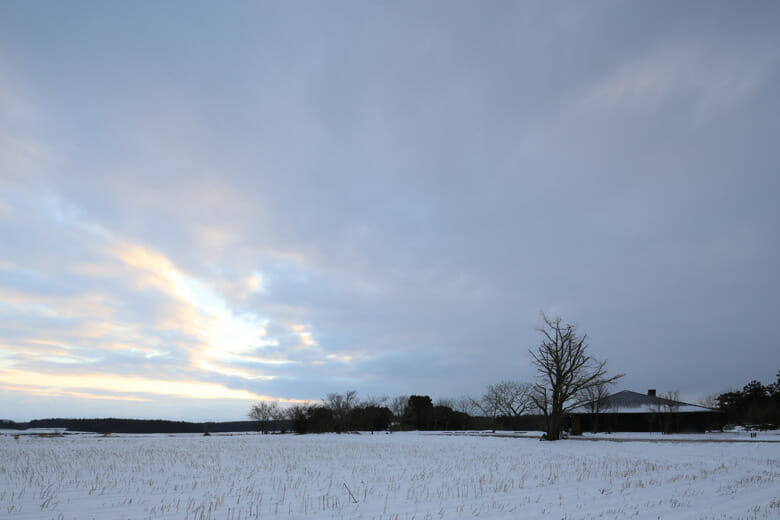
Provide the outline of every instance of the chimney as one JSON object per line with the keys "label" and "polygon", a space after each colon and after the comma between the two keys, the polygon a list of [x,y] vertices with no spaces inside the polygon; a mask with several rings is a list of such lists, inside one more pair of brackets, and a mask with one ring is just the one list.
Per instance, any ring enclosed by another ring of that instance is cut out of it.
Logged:
{"label": "chimney", "polygon": [[648,389],[647,395],[650,397],[656,397],[656,389]]}

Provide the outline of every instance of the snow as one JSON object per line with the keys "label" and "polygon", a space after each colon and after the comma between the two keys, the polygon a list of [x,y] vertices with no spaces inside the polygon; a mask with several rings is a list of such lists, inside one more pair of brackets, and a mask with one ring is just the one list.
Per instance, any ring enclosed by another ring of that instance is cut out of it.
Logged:
{"label": "snow", "polygon": [[0,519],[181,519],[320,518],[416,520],[458,518],[521,518],[582,519],[601,518],[674,519],[780,518],[780,444],[769,437],[762,442],[714,442],[710,436],[685,435],[680,441],[664,435],[631,442],[627,434],[610,436],[625,442],[611,442],[590,436],[556,442],[540,442],[535,438],[437,434],[412,433],[344,435],[178,435],[66,436],[0,435]]}
{"label": "snow", "polygon": [[[625,414],[626,413],[643,413],[641,414],[654,413],[664,414],[669,413],[712,413],[713,410],[696,405],[688,404],[681,404],[671,409],[664,407],[659,407],[658,405],[642,404],[643,405],[629,406],[624,405],[610,407],[601,411],[601,414],[605,415],[615,413]],[[593,411],[584,406],[573,409],[572,413],[590,413]]]}
{"label": "snow", "polygon": [[[580,437],[572,437],[571,440],[637,441],[678,442],[700,442],[704,441],[721,442],[775,442],[780,443],[780,430],[751,431],[741,428],[721,432],[713,431],[701,434],[681,433],[665,434],[658,432],[643,432],[585,433]],[[476,431],[472,432],[450,432],[449,435],[464,435],[493,436],[540,439],[543,432],[533,431],[501,431],[497,432]]]}

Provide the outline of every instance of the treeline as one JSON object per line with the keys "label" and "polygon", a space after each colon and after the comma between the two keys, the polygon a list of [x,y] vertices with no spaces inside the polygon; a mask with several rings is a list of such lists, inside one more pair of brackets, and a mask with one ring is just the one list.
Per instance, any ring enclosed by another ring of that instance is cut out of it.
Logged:
{"label": "treeline", "polygon": [[326,400],[323,405],[297,406],[290,409],[293,430],[297,433],[309,433],[387,430],[391,428],[415,430],[464,430],[472,427],[472,417],[465,413],[456,411],[445,405],[434,405],[430,397],[413,395],[409,397],[402,413],[397,418],[387,406],[379,406],[371,404],[352,407],[346,406],[333,406],[333,399]]}
{"label": "treeline", "polygon": [[715,398],[718,409],[724,412],[727,423],[748,426],[753,426],[763,429],[770,429],[780,426],[780,372],[777,373],[777,381],[766,386],[755,380],[744,386],[742,390],[726,392],[719,395]]}
{"label": "treeline", "polygon": [[250,411],[249,416],[256,421],[256,430],[265,432],[279,430],[273,426],[285,420],[289,422],[290,428],[297,433],[310,433],[397,430],[460,430],[472,428],[479,424],[484,427],[479,420],[462,411],[455,410],[443,402],[434,404],[429,396],[399,396],[391,400],[387,398],[370,398],[362,402],[358,401],[356,391],[349,391],[343,394],[330,394],[318,404],[298,405],[287,408],[280,408],[276,402],[261,402],[254,405]]}
{"label": "treeline", "polygon": [[394,416],[388,407],[371,405],[354,407],[342,415],[335,410],[322,405],[296,406],[291,409],[292,423],[292,429],[297,433],[313,433],[359,431],[379,431],[389,429]]}
{"label": "treeline", "polygon": [[255,431],[256,423],[252,421],[210,422],[201,423],[178,421],[107,418],[85,419],[74,419],[50,418],[29,421],[29,422],[0,421],[0,428],[5,429],[21,430],[37,428],[56,428],[71,431],[99,433],[105,434],[114,433],[146,434],[159,433],[199,433],[242,432]]}
{"label": "treeline", "polygon": [[468,413],[456,411],[447,405],[441,404],[434,406],[429,396],[420,396],[414,395],[409,397],[406,409],[401,421],[403,426],[410,429],[425,430],[460,430],[472,428],[472,418]]}

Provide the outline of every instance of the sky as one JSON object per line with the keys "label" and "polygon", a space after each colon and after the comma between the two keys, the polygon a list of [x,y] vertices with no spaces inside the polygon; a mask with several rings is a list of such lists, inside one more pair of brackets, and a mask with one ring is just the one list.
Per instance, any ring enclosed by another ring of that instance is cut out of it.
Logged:
{"label": "sky", "polygon": [[676,391],[689,400],[743,386],[753,378],[770,384],[780,368],[780,277],[780,145],[780,2],[685,2],[66,2],[0,2],[0,418],[19,420],[47,417],[123,417],[240,421],[258,399],[297,404],[354,388],[362,397],[426,393],[436,398],[478,394],[500,380],[534,381],[529,351],[539,345],[541,312],[560,316],[588,335],[589,354],[607,361],[610,373],[626,373],[616,389]]}

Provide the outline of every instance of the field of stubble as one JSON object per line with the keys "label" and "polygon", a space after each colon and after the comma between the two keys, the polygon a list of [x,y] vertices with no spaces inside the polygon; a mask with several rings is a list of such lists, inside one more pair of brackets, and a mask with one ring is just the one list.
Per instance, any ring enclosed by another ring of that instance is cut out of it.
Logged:
{"label": "field of stubble", "polygon": [[391,435],[362,435],[108,436],[69,435],[52,438],[0,435],[0,519],[221,519],[320,518],[417,520],[461,518],[642,519],[672,518],[707,519],[742,518],[747,519],[780,518],[780,444],[749,444],[562,441],[544,444],[537,440],[399,433]]}

